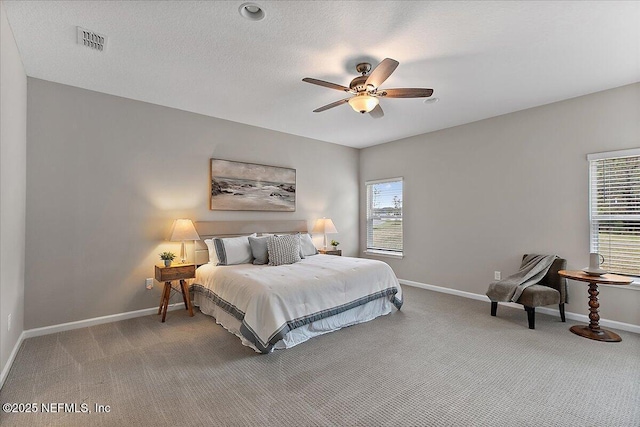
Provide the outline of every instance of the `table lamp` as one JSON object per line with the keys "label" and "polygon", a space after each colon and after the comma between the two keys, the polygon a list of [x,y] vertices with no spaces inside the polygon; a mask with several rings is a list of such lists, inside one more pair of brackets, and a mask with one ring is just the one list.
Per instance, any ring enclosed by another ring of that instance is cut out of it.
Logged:
{"label": "table lamp", "polygon": [[323,218],[317,220],[313,228],[312,233],[324,233],[324,247],[323,249],[327,250],[327,233],[337,233],[337,229],[336,229],[334,224],[331,219]]}
{"label": "table lamp", "polygon": [[181,241],[181,263],[186,263],[187,259],[185,244],[185,240],[201,240],[191,220],[189,219],[176,219],[173,224],[171,229],[169,241]]}

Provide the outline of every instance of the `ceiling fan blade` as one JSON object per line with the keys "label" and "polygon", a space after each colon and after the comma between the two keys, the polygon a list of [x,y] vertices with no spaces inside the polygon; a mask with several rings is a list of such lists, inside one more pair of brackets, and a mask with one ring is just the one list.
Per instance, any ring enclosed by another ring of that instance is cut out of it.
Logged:
{"label": "ceiling fan blade", "polygon": [[330,109],[348,102],[348,97],[347,99],[343,99],[326,105],[316,109],[312,111],[316,113],[321,112]]}
{"label": "ceiling fan blade", "polygon": [[314,84],[325,87],[338,90],[347,92],[351,92],[351,89],[347,87],[333,83],[320,80],[312,78],[303,78],[302,81],[309,83]]}
{"label": "ceiling fan blade", "polygon": [[379,96],[391,98],[413,98],[430,97],[433,93],[433,89],[419,88],[400,88],[398,89],[385,89],[378,92],[377,95]]}
{"label": "ceiling fan blade", "polygon": [[392,74],[399,64],[399,62],[389,58],[386,58],[376,66],[367,79],[365,84],[374,86],[376,88],[378,87]]}
{"label": "ceiling fan blade", "polygon": [[384,113],[382,109],[379,104],[373,109],[368,113],[374,118],[382,118],[384,115]]}

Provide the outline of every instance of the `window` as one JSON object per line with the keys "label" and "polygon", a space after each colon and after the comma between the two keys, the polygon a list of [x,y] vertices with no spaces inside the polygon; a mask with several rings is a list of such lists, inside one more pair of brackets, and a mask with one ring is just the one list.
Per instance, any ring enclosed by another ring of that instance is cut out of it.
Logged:
{"label": "window", "polygon": [[394,178],[383,180],[366,182],[367,200],[367,252],[397,256],[403,256],[403,178]]}
{"label": "window", "polygon": [[588,156],[590,167],[590,220],[591,230],[590,234],[591,252],[597,252],[605,258],[602,268],[613,273],[636,276],[640,276],[640,149],[634,149],[607,153],[592,154]]}

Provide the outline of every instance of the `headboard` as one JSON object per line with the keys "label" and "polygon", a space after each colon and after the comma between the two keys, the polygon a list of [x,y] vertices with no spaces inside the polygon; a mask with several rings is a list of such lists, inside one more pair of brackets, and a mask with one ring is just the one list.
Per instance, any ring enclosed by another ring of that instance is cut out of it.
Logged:
{"label": "headboard", "polygon": [[201,239],[200,241],[196,241],[195,252],[195,261],[196,265],[201,265],[209,262],[209,256],[207,247],[203,240],[214,237],[231,237],[256,233],[293,233],[300,232],[304,233],[308,232],[307,220],[268,220],[266,221],[203,221],[195,222],[195,227]]}

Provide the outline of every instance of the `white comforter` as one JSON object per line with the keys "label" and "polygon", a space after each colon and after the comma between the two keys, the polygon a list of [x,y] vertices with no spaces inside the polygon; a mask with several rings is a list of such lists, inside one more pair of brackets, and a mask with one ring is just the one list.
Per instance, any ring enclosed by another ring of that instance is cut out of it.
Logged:
{"label": "white comforter", "polygon": [[389,298],[399,310],[402,304],[402,291],[394,273],[386,263],[375,260],[324,255],[315,255],[294,264],[278,266],[256,266],[249,264],[230,266],[214,266],[209,263],[198,268],[193,286],[195,292],[199,292],[242,322],[240,330],[242,335],[264,353],[268,353],[276,342],[283,338],[290,330],[353,308],[379,298]]}

